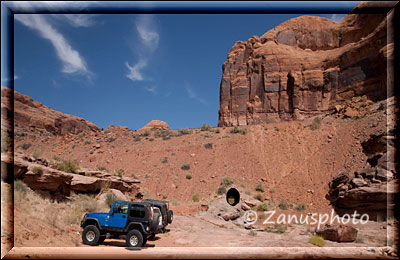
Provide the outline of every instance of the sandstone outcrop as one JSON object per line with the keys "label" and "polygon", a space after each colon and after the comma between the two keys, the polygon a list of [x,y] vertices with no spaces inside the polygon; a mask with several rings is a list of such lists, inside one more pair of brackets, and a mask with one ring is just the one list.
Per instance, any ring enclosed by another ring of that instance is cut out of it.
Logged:
{"label": "sandstone outcrop", "polygon": [[328,224],[327,224],[318,230],[316,230],[316,234],[323,237],[324,239],[337,242],[351,242],[355,241],[357,237],[358,231],[357,229],[349,225],[339,224],[332,225]]}
{"label": "sandstone outcrop", "polygon": [[[21,180],[28,185],[31,189],[42,193],[51,195],[53,198],[62,199],[70,195],[71,192],[91,194],[98,194],[103,188],[115,189],[125,193],[133,194],[137,198],[142,198],[142,193],[138,185],[141,181],[126,177],[122,178],[105,173],[94,171],[89,171],[89,174],[81,170],[79,174],[68,173],[39,164],[41,162],[30,162],[26,157],[18,155],[14,157],[14,160],[2,153],[1,163],[5,166],[14,168],[14,180]],[[80,175],[82,174],[92,175],[90,176]]]}
{"label": "sandstone outcrop", "polygon": [[326,197],[331,203],[338,215],[353,214],[356,209],[358,214],[368,214],[370,219],[377,220],[384,220],[396,213],[395,208],[396,202],[399,190],[398,171],[398,160],[395,155],[397,142],[395,135],[395,129],[389,127],[387,132],[372,134],[369,139],[361,143],[364,154],[368,156],[367,163],[364,168],[354,172],[344,172],[335,177],[329,184],[329,191]]}
{"label": "sandstone outcrop", "polygon": [[155,130],[159,129],[168,130],[169,128],[168,124],[166,122],[158,120],[152,120],[139,130],[139,131],[150,130]]}
{"label": "sandstone outcrop", "polygon": [[34,135],[55,135],[78,134],[82,132],[88,133],[91,132],[97,132],[101,130],[94,124],[82,118],[62,113],[54,110],[31,98],[16,91],[14,91],[14,109],[11,107],[10,99],[12,103],[12,90],[6,87],[1,87],[1,115],[2,129],[11,129],[9,124],[13,115],[14,117],[14,134],[19,135],[28,133]]}
{"label": "sandstone outcrop", "polygon": [[[220,93],[219,126],[247,125],[285,120],[295,120],[332,110],[338,105],[356,96],[366,95],[373,100],[384,99],[387,95],[387,86],[393,83],[387,81],[387,64],[393,63],[393,39],[387,35],[387,22],[391,20],[393,15],[392,11],[387,14],[370,14],[366,13],[350,14],[337,23],[326,18],[315,16],[303,16],[291,19],[281,24],[260,37],[254,36],[247,41],[237,41],[228,54],[227,60],[223,63]],[[359,10],[369,5],[361,2],[355,9]],[[393,95],[392,91],[388,91],[389,96]]]}

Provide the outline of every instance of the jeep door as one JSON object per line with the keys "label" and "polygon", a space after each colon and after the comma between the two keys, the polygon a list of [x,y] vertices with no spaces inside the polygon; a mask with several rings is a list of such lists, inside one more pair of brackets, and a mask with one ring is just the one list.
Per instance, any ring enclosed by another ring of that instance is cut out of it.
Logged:
{"label": "jeep door", "polygon": [[106,221],[106,226],[110,227],[111,228],[125,228],[127,222],[128,210],[128,206],[129,206],[127,202],[116,202],[116,203],[113,208],[113,211],[109,215]]}

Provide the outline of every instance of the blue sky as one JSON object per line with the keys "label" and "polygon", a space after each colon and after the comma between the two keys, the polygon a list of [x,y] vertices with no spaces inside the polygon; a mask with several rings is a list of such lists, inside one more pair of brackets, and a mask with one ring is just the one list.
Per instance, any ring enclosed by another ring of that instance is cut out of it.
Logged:
{"label": "blue sky", "polygon": [[[253,14],[249,15],[229,14],[220,15],[206,14],[144,14],[140,15],[128,14],[32,14],[20,14],[14,16],[14,82],[15,90],[30,96],[55,110],[81,117],[93,122],[101,128],[106,128],[111,124],[125,126],[137,130],[151,120],[156,119],[167,122],[171,128],[199,128],[203,122],[216,126],[218,121],[219,97],[219,88],[223,64],[229,51],[236,41],[249,39],[253,35],[261,35],[288,19],[299,16],[295,14]],[[339,21],[344,15],[323,14],[319,15]]]}

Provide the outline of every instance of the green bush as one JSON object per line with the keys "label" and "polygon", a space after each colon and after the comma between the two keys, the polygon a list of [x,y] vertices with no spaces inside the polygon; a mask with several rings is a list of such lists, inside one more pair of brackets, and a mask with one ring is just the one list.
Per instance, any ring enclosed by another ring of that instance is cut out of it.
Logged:
{"label": "green bush", "polygon": [[63,171],[69,173],[77,173],[78,169],[79,171],[79,166],[77,162],[76,161],[66,160],[61,161],[63,162],[58,163],[58,170]]}
{"label": "green bush", "polygon": [[192,176],[189,172],[186,176],[186,179],[190,180],[191,178],[192,180]]}
{"label": "green bush", "polygon": [[247,133],[247,128],[244,128],[240,130],[240,132],[242,135],[246,135]]}
{"label": "green bush", "polygon": [[312,122],[311,127],[310,125],[311,130],[316,130],[320,128],[322,120],[320,117],[315,117]]}
{"label": "green bush", "polygon": [[190,170],[190,164],[186,163],[184,163],[181,167],[182,170]]}
{"label": "green bush", "polygon": [[142,135],[143,136],[145,137],[150,136],[150,131],[149,130],[145,130]]}
{"label": "green bush", "polygon": [[197,192],[196,194],[193,194],[192,197],[192,201],[195,202],[199,202],[200,200],[200,196]]}
{"label": "green bush", "polygon": [[316,235],[314,235],[309,238],[309,243],[310,243],[317,246],[321,247],[325,246],[325,241],[323,237]]}
{"label": "green bush", "polygon": [[178,130],[179,135],[186,135],[194,133],[193,132],[193,130],[189,129],[182,129]]}
{"label": "green bush", "polygon": [[234,127],[230,132],[230,133],[235,134],[240,132],[240,128],[239,130],[238,126],[234,126]]}
{"label": "green bush", "polygon": [[258,193],[259,194],[254,195],[254,199],[256,199],[262,202],[264,201],[264,196],[263,198],[262,194]]}
{"label": "green bush", "polygon": [[249,232],[250,237],[251,236],[255,236],[258,234],[252,230]]}
{"label": "green bush", "polygon": [[25,193],[29,190],[28,186],[21,180],[15,180],[14,183],[14,190],[18,192]]}
{"label": "green bush", "polygon": [[260,192],[264,192],[264,188],[261,183],[258,183],[255,188],[255,190]]}
{"label": "green bush", "polygon": [[141,136],[139,135],[135,135],[133,136],[134,140],[134,141],[138,142],[141,141]]}
{"label": "green bush", "polygon": [[32,172],[35,174],[42,174],[43,173],[43,169],[40,167],[33,167]]}
{"label": "green bush", "polygon": [[89,140],[85,140],[83,144],[86,145],[92,144],[91,143],[91,141]]}
{"label": "green bush", "polygon": [[30,143],[25,143],[19,146],[20,147],[24,150],[26,150],[30,148],[32,144]]}
{"label": "green bush", "polygon": [[213,144],[212,143],[208,143],[204,145],[206,149],[212,149],[213,148]]}
{"label": "green bush", "polygon": [[295,210],[299,211],[303,211],[306,210],[306,205],[302,203],[298,204],[297,204],[295,208]]}
{"label": "green bush", "polygon": [[221,186],[227,187],[228,186],[232,185],[234,183],[234,179],[231,177],[227,177],[223,178],[221,182]]}
{"label": "green bush", "polygon": [[289,205],[287,201],[285,199],[281,199],[281,200],[278,206],[279,206],[280,209],[285,210],[289,209]]}
{"label": "green bush", "polygon": [[163,138],[164,140],[168,140],[175,135],[174,134],[172,131],[163,129],[159,129],[154,133],[154,137],[157,138]]}
{"label": "green bush", "polygon": [[37,149],[35,149],[32,153],[31,157],[32,156],[34,159],[38,160],[37,159],[41,157],[42,153],[41,150]]}
{"label": "green bush", "polygon": [[262,211],[263,212],[264,211],[268,211],[268,207],[266,203],[262,203],[258,205],[257,210],[258,211]]}
{"label": "green bush", "polygon": [[267,226],[265,227],[265,231],[268,232],[274,233],[281,234],[285,233],[287,229],[287,226],[285,225],[275,224],[272,228],[271,226]]}
{"label": "green bush", "polygon": [[201,127],[201,131],[209,131],[213,128],[211,126],[205,123],[203,123]]}
{"label": "green bush", "polygon": [[216,192],[218,195],[222,195],[226,193],[227,192],[225,187],[224,186],[220,186],[217,190]]}
{"label": "green bush", "polygon": [[220,129],[218,128],[215,130],[215,133],[218,133],[216,134],[220,133]]}
{"label": "green bush", "polygon": [[95,169],[98,171],[102,171],[107,172],[108,171],[106,167],[102,166],[99,166]]}
{"label": "green bush", "polygon": [[124,169],[118,169],[116,170],[115,171],[115,172],[118,176],[122,178],[123,177]]}
{"label": "green bush", "polygon": [[115,195],[113,194],[115,193],[110,192],[106,194],[105,204],[109,207],[111,208],[111,207],[117,199]]}

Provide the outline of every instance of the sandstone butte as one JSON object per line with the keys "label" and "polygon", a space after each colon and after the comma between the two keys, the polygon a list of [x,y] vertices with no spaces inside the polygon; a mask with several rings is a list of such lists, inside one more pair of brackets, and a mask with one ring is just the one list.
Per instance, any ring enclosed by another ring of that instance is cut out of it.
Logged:
{"label": "sandstone butte", "polygon": [[306,15],[291,19],[277,26],[260,37],[254,35],[247,41],[237,41],[229,52],[227,58],[222,67],[222,77],[220,85],[220,102],[218,126],[225,126],[248,125],[286,120],[298,120],[334,109],[335,105],[339,105],[352,97],[366,95],[373,100],[378,100],[393,96],[392,90],[387,92],[387,86],[392,86],[393,82],[387,82],[387,73],[392,74],[391,66],[393,62],[393,36],[387,34],[387,23],[392,21],[393,12],[382,14],[368,14],[359,11],[364,8],[368,8],[375,3],[367,2],[361,2],[345,17],[339,23],[326,18]]}
{"label": "sandstone butte", "polygon": [[166,130],[170,128],[169,127],[167,123],[163,121],[157,120],[152,120],[139,130],[139,131],[144,130],[149,130],[162,129]]}

